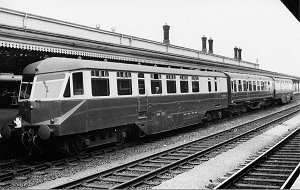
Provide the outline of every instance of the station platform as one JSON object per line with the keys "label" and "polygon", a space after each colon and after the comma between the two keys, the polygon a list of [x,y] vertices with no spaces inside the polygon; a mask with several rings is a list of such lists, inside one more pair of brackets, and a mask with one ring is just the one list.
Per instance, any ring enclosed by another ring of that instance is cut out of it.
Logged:
{"label": "station platform", "polygon": [[[250,157],[256,154],[260,150],[274,143],[274,140],[278,139],[285,134],[290,133],[290,131],[300,127],[300,114],[297,114],[296,116],[285,122],[280,125],[276,126],[262,134],[253,138],[248,141],[238,145],[238,146],[223,153],[205,162],[191,170],[175,177],[170,180],[163,182],[159,185],[154,187],[153,189],[204,189],[211,188],[216,185],[220,183],[220,179],[225,179],[221,176],[224,176],[233,171],[246,161]],[[300,189],[300,181],[299,176],[292,188],[295,189]]]}
{"label": "station platform", "polygon": [[291,189],[300,189],[300,176],[298,176],[298,177],[292,186]]}

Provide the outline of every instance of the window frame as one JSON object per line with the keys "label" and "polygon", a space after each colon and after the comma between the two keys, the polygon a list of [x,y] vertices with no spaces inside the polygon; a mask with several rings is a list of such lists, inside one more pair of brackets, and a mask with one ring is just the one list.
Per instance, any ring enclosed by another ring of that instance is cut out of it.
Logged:
{"label": "window frame", "polygon": [[[127,71],[117,71],[116,75],[117,87],[117,95],[120,96],[125,96],[132,95],[133,91],[132,82],[132,77],[131,72]],[[127,86],[125,89],[121,89],[122,87],[122,83],[120,82],[126,82],[124,81],[128,82],[127,81],[129,82],[128,88]],[[126,91],[124,90],[128,90],[128,93],[125,93],[121,91]]]}

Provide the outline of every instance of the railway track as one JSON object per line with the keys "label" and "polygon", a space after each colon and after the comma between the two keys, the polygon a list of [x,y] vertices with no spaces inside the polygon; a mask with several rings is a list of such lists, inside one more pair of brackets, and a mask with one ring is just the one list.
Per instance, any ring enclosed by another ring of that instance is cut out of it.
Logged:
{"label": "railway track", "polygon": [[299,175],[300,171],[300,127],[292,133],[251,162],[227,179],[214,188],[217,189],[289,189],[292,185],[295,180]]}
{"label": "railway track", "polygon": [[297,109],[288,113],[283,116],[261,124],[257,128],[256,124],[252,125],[248,123],[254,123],[263,120],[261,118],[241,125],[234,128],[211,135],[194,141],[153,155],[122,165],[94,174],[53,187],[54,189],[89,188],[104,189],[143,188],[150,188],[154,186],[159,185],[162,181],[170,179],[179,174],[189,170],[207,160],[215,153],[219,153],[233,147],[239,143],[247,140],[260,131],[267,128],[272,124],[290,116],[294,113],[299,112],[299,105],[296,105]]}
{"label": "railway track", "polygon": [[29,158],[16,160],[8,162],[2,163],[0,165],[0,182],[2,182],[10,180],[18,176],[20,176],[28,174],[33,172],[42,171],[50,168],[59,169],[65,166],[69,166],[71,165],[75,166],[79,164],[81,163],[79,162],[85,162],[89,161],[93,158],[96,158],[103,157],[105,153],[111,152],[121,148],[128,147],[133,145],[133,143],[127,143],[120,146],[110,147],[99,150],[88,152],[86,154],[67,157],[65,158],[51,160],[43,161],[34,161]]}
{"label": "railway track", "polygon": [[[32,160],[28,159],[24,159],[13,161],[12,161],[5,163],[0,163],[0,182],[4,182],[12,179],[16,177],[23,176],[30,173],[35,172],[44,172],[42,171],[50,168],[57,169],[72,165],[75,166],[80,164],[80,162],[85,162],[91,160],[89,159],[97,158],[105,156],[104,154],[108,152],[112,152],[125,147],[129,147],[135,145],[133,144],[138,144],[138,142],[131,142],[121,145],[122,146],[117,146],[105,148],[100,150],[92,151],[80,156],[75,156],[49,161],[51,160],[34,162]],[[269,114],[272,115],[284,112],[287,110],[282,110],[273,114]],[[292,109],[298,106],[299,108],[299,105],[295,105],[287,109]],[[9,184],[5,184],[3,185],[7,185]],[[255,122],[256,120],[252,121]]]}

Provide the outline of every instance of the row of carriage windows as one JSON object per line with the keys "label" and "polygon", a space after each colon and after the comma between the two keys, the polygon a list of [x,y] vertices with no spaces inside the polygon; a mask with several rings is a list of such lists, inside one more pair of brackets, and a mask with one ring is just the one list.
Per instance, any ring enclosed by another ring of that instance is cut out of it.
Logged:
{"label": "row of carriage windows", "polygon": [[[92,70],[91,74],[92,96],[110,96],[109,72],[102,70]],[[233,92],[252,91],[258,91],[271,90],[271,85],[272,85],[270,81],[257,81],[235,80],[231,80],[231,87]],[[132,95],[132,86],[131,73],[124,71],[118,71],[117,74],[117,91],[118,95]],[[151,94],[162,94],[162,78],[161,74],[152,73],[150,74],[151,84]],[[74,95],[80,95],[84,94],[83,87],[83,74],[80,72],[76,73],[73,73],[73,89]],[[176,79],[176,75],[170,74],[166,74],[166,90],[168,94],[172,94],[177,92]],[[180,87],[180,93],[189,93],[189,84],[187,75],[180,75],[180,79],[179,83]],[[144,95],[146,91],[145,88],[145,80],[144,73],[138,73],[138,80],[139,94]],[[208,77],[207,88],[209,93],[213,91],[217,92],[218,90],[217,78],[215,76],[213,81]],[[194,93],[200,92],[199,83],[199,76],[191,76],[192,82],[192,87],[191,91]],[[63,97],[70,97],[70,81],[68,81],[66,90]],[[214,82],[214,89],[212,89],[212,82]]]}
{"label": "row of carriage windows", "polygon": [[[109,72],[104,70],[91,70],[91,76],[92,96],[109,96],[110,94]],[[117,91],[118,95],[132,95],[132,81],[130,72],[123,71],[119,71],[117,74]],[[73,91],[73,95],[84,95],[83,86],[83,72],[72,73]],[[151,93],[153,94],[162,94],[162,75],[157,73],[150,73]],[[166,89],[167,93],[172,94],[177,92],[176,75],[170,74],[166,74]],[[189,93],[189,84],[187,75],[180,75],[180,79],[179,83],[180,89],[180,93]],[[138,88],[139,94],[143,95],[146,93],[145,86],[145,78],[144,73],[138,73]],[[200,92],[199,81],[199,76],[191,76],[192,82],[191,81],[192,87],[191,91],[194,93]],[[70,97],[70,78],[64,93],[64,97]],[[207,88],[209,93],[213,91],[212,86],[212,79],[208,78]],[[218,78],[214,77],[214,91],[218,91],[217,79]]]}
{"label": "row of carriage windows", "polygon": [[270,81],[255,81],[237,80],[232,80],[231,83],[231,88],[233,92],[251,91],[258,91],[271,90],[271,85]]}

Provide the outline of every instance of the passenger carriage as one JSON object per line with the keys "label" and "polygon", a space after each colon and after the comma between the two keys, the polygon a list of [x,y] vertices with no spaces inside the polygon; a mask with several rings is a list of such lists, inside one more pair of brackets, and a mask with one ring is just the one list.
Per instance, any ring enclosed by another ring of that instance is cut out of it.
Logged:
{"label": "passenger carriage", "polygon": [[233,73],[225,73],[229,78],[231,88],[228,89],[228,94],[230,101],[230,106],[231,112],[239,112],[242,108],[242,110],[246,111],[246,109],[253,109],[258,108],[264,105],[272,103],[274,96],[274,82],[272,78],[263,76],[245,74]]}
{"label": "passenger carriage", "polygon": [[277,78],[273,78],[274,80],[274,88],[275,86],[274,97],[275,101],[279,102],[280,103],[286,103],[290,102],[293,98],[293,94],[294,90],[293,85],[293,81],[289,79]]}
{"label": "passenger carriage", "polygon": [[140,136],[158,133],[183,127],[201,122],[208,113],[219,114],[228,107],[227,84],[227,79],[224,73],[193,70],[167,68],[99,61],[63,58],[50,58],[31,64],[24,69],[19,99],[20,119],[21,125],[9,127],[13,130],[22,131],[22,143],[28,148],[33,145],[40,149],[56,144],[56,148],[69,152],[80,150],[97,145],[121,141],[132,136]]}

